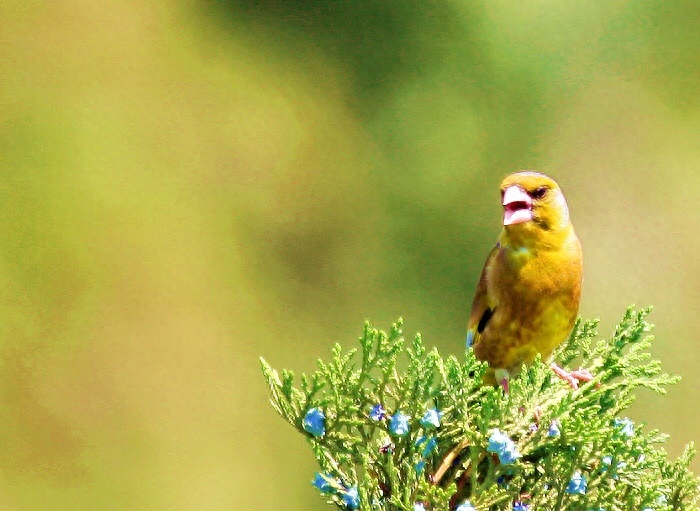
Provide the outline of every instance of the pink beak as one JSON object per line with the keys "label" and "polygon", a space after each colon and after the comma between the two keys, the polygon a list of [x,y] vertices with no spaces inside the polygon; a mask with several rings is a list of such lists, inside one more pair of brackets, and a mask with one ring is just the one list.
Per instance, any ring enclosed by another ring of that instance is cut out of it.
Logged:
{"label": "pink beak", "polygon": [[512,225],[526,222],[532,220],[533,216],[532,209],[532,200],[528,194],[523,191],[518,185],[512,185],[505,190],[503,197],[504,214],[503,221],[504,226]]}

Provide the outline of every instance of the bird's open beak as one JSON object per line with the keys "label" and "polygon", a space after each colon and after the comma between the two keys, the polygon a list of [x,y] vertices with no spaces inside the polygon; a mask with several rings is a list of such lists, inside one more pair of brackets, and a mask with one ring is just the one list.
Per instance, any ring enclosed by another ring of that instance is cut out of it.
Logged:
{"label": "bird's open beak", "polygon": [[532,220],[533,216],[532,207],[532,200],[528,194],[523,191],[518,185],[513,185],[504,190],[503,201],[504,210],[503,225],[505,226],[523,223]]}

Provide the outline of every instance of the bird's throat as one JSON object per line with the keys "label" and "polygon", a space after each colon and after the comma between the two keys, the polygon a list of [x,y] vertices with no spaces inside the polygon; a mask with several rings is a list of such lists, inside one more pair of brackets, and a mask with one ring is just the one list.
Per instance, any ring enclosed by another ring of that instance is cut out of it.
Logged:
{"label": "bird's throat", "polygon": [[527,253],[532,254],[542,250],[557,250],[562,247],[573,234],[573,229],[570,223],[565,228],[551,229],[547,229],[533,221],[504,226],[499,239],[500,245],[513,251],[514,253],[523,254]]}

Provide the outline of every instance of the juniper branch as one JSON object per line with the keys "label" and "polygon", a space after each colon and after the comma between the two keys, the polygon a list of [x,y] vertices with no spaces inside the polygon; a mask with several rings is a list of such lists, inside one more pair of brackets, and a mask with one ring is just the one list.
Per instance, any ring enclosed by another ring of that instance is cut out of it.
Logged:
{"label": "juniper branch", "polygon": [[[568,372],[575,362],[593,374],[574,389],[555,376],[546,362],[538,359],[512,379],[509,392],[481,384],[486,367],[469,349],[463,362],[452,356],[443,358],[436,349],[427,350],[419,334],[407,345],[403,336],[401,319],[386,334],[366,323],[357,349],[345,351],[336,343],[330,362],[318,361],[318,371],[300,377],[300,388],[294,387],[294,373],[285,370],[280,374],[261,358],[263,374],[269,386],[272,406],[286,420],[306,436],[325,475],[314,483],[330,502],[343,509],[392,511],[420,509],[447,511],[461,505],[466,509],[486,510],[537,509],[645,509],[665,511],[690,508],[698,501],[698,480],[688,468],[696,449],[691,444],[677,460],[669,461],[662,445],[669,438],[655,430],[646,432],[644,424],[635,425],[622,416],[640,386],[662,394],[680,378],[663,372],[660,362],[650,356],[652,326],[646,319],[651,309],[628,309],[608,340],[598,337],[596,320],[579,320],[569,339],[552,355]],[[322,429],[307,427],[307,415],[324,422]],[[432,408],[439,409],[438,425],[425,418]],[[396,368],[400,356],[405,356],[409,366],[403,373]]]}

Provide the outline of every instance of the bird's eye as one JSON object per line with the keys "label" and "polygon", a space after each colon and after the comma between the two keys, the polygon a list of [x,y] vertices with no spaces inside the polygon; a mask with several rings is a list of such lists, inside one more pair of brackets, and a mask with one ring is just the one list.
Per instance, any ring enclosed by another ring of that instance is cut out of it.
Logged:
{"label": "bird's eye", "polygon": [[545,187],[539,187],[530,194],[534,199],[539,199],[543,198],[546,194],[548,189]]}

